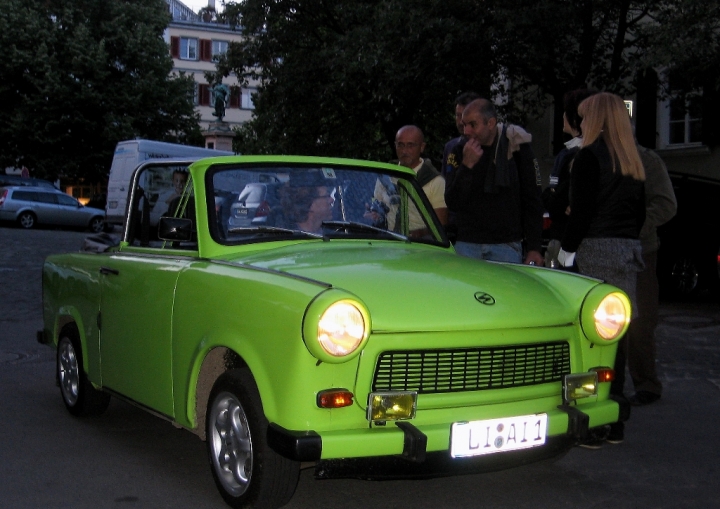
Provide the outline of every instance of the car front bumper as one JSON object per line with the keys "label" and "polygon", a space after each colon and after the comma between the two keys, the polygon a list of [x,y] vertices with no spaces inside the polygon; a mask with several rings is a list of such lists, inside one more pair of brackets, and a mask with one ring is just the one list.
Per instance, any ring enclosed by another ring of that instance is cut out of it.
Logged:
{"label": "car front bumper", "polygon": [[[451,438],[451,423],[427,425],[416,425],[412,420],[389,422],[384,426],[369,426],[362,429],[338,430],[318,432],[310,430],[288,430],[275,423],[271,423],[268,428],[268,442],[271,448],[283,456],[298,461],[313,461],[346,458],[356,458],[386,456],[399,456],[414,462],[422,462],[429,452],[444,452],[449,458],[448,449]],[[562,438],[574,443],[584,439],[589,428],[612,423],[627,418],[627,413],[620,402],[607,400],[577,406],[561,405],[547,412],[548,418],[548,435],[546,444],[537,449],[546,449],[550,443]],[[501,457],[512,453],[505,452],[487,455],[493,457]]]}

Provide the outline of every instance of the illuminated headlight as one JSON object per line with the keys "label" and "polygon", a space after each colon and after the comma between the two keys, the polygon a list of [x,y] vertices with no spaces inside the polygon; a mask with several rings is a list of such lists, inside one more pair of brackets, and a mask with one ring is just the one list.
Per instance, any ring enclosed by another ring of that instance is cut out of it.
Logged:
{"label": "illuminated headlight", "polygon": [[613,293],[603,299],[594,315],[596,332],[604,339],[612,340],[618,337],[624,329],[630,319],[629,312],[629,306],[626,298],[622,295],[618,293]]}
{"label": "illuminated headlight", "polygon": [[415,416],[417,397],[417,392],[376,392],[369,395],[367,418],[370,421],[382,421],[405,420],[414,418]]}
{"label": "illuminated headlight", "polygon": [[320,361],[330,363],[340,363],[349,361],[359,354],[369,337],[371,327],[370,316],[365,306],[357,299],[346,292],[336,289],[329,289],[321,294],[311,303],[306,312],[303,322],[303,340],[310,353]]}
{"label": "illuminated headlight", "polygon": [[597,395],[598,385],[598,376],[597,372],[589,372],[587,373],[572,374],[564,376],[563,390],[564,402],[568,402]]}
{"label": "illuminated headlight", "polygon": [[318,326],[317,340],[325,351],[332,356],[340,357],[348,355],[355,351],[361,343],[365,336],[365,323],[361,312],[356,306],[347,301],[340,301],[330,306],[321,317]]}
{"label": "illuminated headlight", "polygon": [[587,296],[581,310],[581,322],[584,333],[591,342],[603,346],[614,343],[622,337],[629,325],[631,314],[631,307],[629,299],[625,293],[610,285],[600,284],[591,290]]}

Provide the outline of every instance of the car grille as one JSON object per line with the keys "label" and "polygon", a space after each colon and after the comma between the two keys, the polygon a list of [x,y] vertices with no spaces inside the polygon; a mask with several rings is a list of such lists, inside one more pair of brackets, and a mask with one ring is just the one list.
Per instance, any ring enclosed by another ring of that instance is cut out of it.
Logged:
{"label": "car grille", "polygon": [[564,375],[570,373],[569,344],[563,341],[549,343],[503,347],[412,351],[388,351],[381,354],[378,360],[373,380],[373,391],[416,391],[421,394],[499,389],[560,381]]}

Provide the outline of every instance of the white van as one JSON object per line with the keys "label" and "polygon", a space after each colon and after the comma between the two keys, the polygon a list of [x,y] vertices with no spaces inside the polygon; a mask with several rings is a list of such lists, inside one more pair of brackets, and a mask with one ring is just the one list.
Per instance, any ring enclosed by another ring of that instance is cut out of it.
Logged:
{"label": "white van", "polygon": [[150,159],[180,158],[185,159],[196,159],[228,155],[233,155],[232,152],[222,151],[177,144],[140,139],[120,141],[116,147],[109,175],[107,200],[105,221],[107,225],[122,225],[124,221],[129,188],[132,173],[139,164]]}

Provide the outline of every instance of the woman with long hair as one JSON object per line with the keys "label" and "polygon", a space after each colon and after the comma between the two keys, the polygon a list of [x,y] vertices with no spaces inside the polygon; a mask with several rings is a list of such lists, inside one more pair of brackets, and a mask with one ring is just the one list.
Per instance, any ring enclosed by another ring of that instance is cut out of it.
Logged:
{"label": "woman with long hair", "polygon": [[[580,273],[603,280],[620,288],[628,294],[635,310],[636,274],[643,268],[642,253],[639,234],[645,219],[644,181],[645,173],[635,142],[628,113],[623,101],[619,96],[608,93],[598,93],[582,101],[578,108],[583,136],[582,146],[573,161],[570,173],[570,213],[558,256],[559,263],[565,267],[576,266]],[[624,337],[619,344],[615,365],[615,379],[610,391],[617,399],[624,400],[623,391],[627,341]],[[605,441],[618,444],[624,439],[624,423],[620,422],[611,426],[608,434],[584,445],[594,447]]]}

